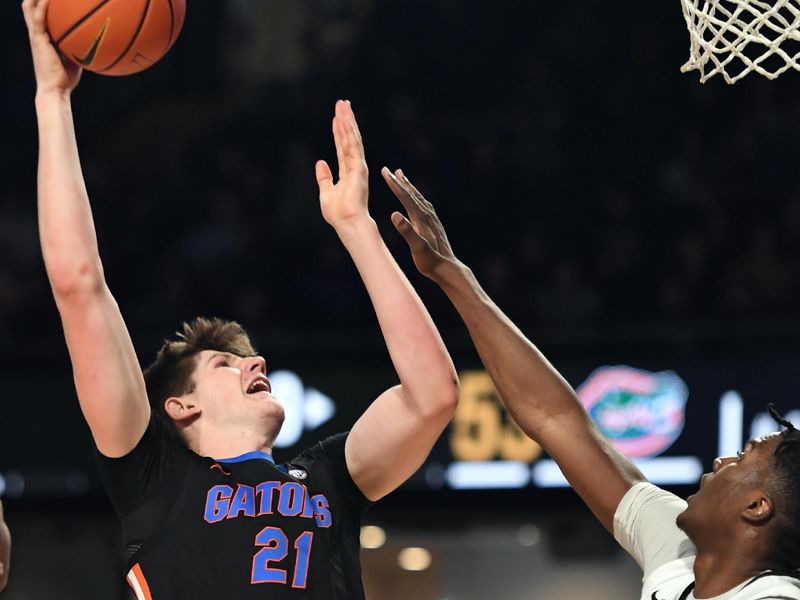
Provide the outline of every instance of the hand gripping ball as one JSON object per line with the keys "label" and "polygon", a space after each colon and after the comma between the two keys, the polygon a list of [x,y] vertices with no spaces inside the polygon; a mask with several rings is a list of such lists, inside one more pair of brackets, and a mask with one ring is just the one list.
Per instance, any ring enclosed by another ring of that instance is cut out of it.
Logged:
{"label": "hand gripping ball", "polygon": [[51,38],[62,54],[85,69],[104,75],[128,75],[147,69],[165,56],[176,40],[183,26],[186,8],[186,0],[50,0],[47,10],[47,28]]}

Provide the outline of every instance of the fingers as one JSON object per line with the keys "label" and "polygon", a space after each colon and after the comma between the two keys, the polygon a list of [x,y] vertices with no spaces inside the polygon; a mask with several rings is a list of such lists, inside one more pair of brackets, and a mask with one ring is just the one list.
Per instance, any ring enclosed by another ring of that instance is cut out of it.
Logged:
{"label": "fingers", "polygon": [[31,35],[35,34],[44,33],[46,28],[45,26],[46,14],[49,0],[24,0],[22,4],[22,8],[28,30]]}
{"label": "fingers", "polygon": [[[432,206],[424,198],[408,181],[403,175],[403,181],[385,166],[382,170],[382,174],[385,180],[395,195],[400,201],[410,216],[415,222],[427,217],[427,209],[432,210]],[[402,170],[397,170],[398,175],[402,175]]]}
{"label": "fingers", "polygon": [[337,157],[338,174],[339,180],[347,173],[347,166],[345,158],[345,152],[344,148],[346,143],[346,137],[342,130],[341,123],[337,113],[334,117],[332,124],[332,128]]}
{"label": "fingers", "polygon": [[406,176],[402,170],[397,168],[396,175],[413,193],[420,201],[422,205],[432,209],[432,205],[424,196],[411,182]]}
{"label": "fingers", "polygon": [[315,166],[315,172],[317,181],[320,191],[321,195],[333,187],[333,176],[329,166],[324,160],[318,160]]}
{"label": "fingers", "polygon": [[44,27],[47,10],[49,4],[49,0],[35,0],[34,7],[34,22],[37,26],[41,25],[43,29]]}
{"label": "fingers", "polygon": [[23,13],[24,19],[29,32],[32,30],[33,22],[33,16],[34,4],[35,4],[34,0],[24,0],[21,6]]}
{"label": "fingers", "polygon": [[418,205],[421,211],[434,216],[436,215],[435,210],[431,202],[427,200],[423,194],[416,188],[406,176],[401,169],[397,169],[396,175],[410,192],[410,194]]}
{"label": "fingers", "polygon": [[[361,138],[350,101],[338,100],[335,105],[335,110],[332,122],[332,130],[337,157],[338,169],[338,180],[341,181],[349,178],[352,173],[358,176],[367,174],[367,170]],[[328,186],[328,175],[331,169],[325,164],[322,181],[319,176],[321,171],[319,165],[317,167],[318,181],[321,190]]]}
{"label": "fingers", "polygon": [[406,210],[410,213],[416,209],[415,204],[409,191],[387,167],[383,167],[381,173],[387,184]]}
{"label": "fingers", "polygon": [[[351,167],[365,160],[365,154],[360,132],[349,100],[340,100],[336,102],[335,113],[335,139],[337,142],[337,153],[341,151],[339,158],[341,164],[340,169],[345,168],[349,171]],[[346,161],[354,161],[349,164]]]}
{"label": "fingers", "polygon": [[421,236],[417,233],[410,221],[399,212],[394,212],[391,216],[392,223],[408,244],[413,252],[418,252],[431,249],[429,243]]}
{"label": "fingers", "polygon": [[363,144],[363,140],[353,111],[351,102],[347,99],[343,105],[345,129],[348,137],[350,157],[363,160],[365,154]]}

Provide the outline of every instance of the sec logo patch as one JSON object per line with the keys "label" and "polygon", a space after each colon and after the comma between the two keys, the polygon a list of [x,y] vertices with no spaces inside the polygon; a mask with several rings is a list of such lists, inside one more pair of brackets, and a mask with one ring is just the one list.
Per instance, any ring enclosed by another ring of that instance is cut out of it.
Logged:
{"label": "sec logo patch", "polygon": [[301,469],[292,469],[288,471],[289,475],[296,479],[306,479],[308,475],[306,471]]}

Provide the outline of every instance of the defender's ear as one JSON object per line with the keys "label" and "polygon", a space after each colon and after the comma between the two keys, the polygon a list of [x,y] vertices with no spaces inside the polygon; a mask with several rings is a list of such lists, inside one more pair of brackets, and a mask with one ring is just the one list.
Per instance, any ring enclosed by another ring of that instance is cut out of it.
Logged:
{"label": "defender's ear", "polygon": [[758,524],[763,523],[769,519],[773,513],[774,508],[774,504],[770,495],[760,490],[756,490],[750,500],[748,506],[741,511],[741,516],[747,521],[753,524]]}
{"label": "defender's ear", "polygon": [[168,416],[175,421],[180,422],[185,422],[199,416],[202,410],[191,398],[185,396],[183,397],[170,397],[164,402],[165,410]]}

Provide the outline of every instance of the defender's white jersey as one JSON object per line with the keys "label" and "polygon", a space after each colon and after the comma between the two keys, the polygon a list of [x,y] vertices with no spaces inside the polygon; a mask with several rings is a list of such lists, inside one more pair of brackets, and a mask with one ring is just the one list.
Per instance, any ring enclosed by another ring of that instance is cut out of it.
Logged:
{"label": "defender's white jersey", "polygon": [[[694,581],[693,568],[696,550],[690,540],[676,525],[676,517],[688,506],[684,500],[649,483],[641,482],[632,487],[620,502],[614,517],[614,535],[617,540],[639,564],[644,573],[641,600],[696,600],[691,588]],[[800,600],[800,580],[790,577],[770,575],[745,582],[723,594],[708,600]]]}

